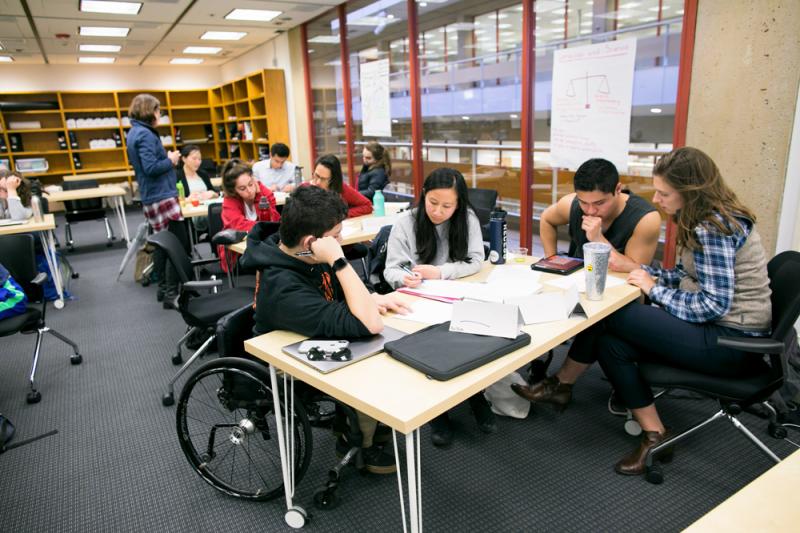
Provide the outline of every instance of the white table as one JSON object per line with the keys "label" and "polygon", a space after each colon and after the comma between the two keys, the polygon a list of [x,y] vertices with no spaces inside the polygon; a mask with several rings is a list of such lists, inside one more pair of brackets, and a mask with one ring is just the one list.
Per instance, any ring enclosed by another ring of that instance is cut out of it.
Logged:
{"label": "white table", "polygon": [[127,192],[122,188],[117,186],[104,186],[92,188],[58,191],[47,193],[48,201],[61,202],[79,200],[102,198],[113,198],[114,208],[118,218],[122,232],[128,246],[130,246],[130,237],[124,207],[123,198]]}

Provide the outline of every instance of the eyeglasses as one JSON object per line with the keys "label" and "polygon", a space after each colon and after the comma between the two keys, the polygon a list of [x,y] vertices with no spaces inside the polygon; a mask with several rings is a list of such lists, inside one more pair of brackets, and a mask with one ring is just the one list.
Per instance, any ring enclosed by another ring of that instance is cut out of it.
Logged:
{"label": "eyeglasses", "polygon": [[348,348],[343,348],[329,354],[325,352],[318,347],[312,347],[307,353],[308,360],[313,361],[331,360],[332,361],[341,362],[350,361],[352,358],[352,351]]}
{"label": "eyeglasses", "polygon": [[329,177],[325,178],[320,176],[315,172],[313,172],[310,181],[315,182],[328,182],[332,179]]}

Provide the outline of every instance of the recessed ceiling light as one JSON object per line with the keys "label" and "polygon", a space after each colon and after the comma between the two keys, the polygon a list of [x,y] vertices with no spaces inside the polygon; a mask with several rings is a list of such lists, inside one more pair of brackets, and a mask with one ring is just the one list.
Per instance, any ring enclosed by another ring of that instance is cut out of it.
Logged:
{"label": "recessed ceiling light", "polygon": [[78,58],[79,63],[114,63],[116,58],[112,57],[86,56],[82,56]]}
{"label": "recessed ceiling light", "polygon": [[462,116],[461,119],[467,121],[465,120],[470,120],[470,117],[468,116]]}
{"label": "recessed ceiling light", "polygon": [[174,58],[170,60],[170,64],[201,64],[204,60],[200,58]]}
{"label": "recessed ceiling light", "polygon": [[233,41],[240,40],[248,34],[245,32],[238,32],[216,31],[206,31],[200,38],[203,40],[228,40]]}
{"label": "recessed ceiling light", "polygon": [[129,15],[137,15],[141,9],[142,3],[138,2],[106,1],[88,0],[80,0],[80,11],[98,13],[105,13]]}
{"label": "recessed ceiling light", "polygon": [[518,117],[518,115],[516,114],[511,114],[510,117],[512,119],[517,119]]}
{"label": "recessed ceiling light", "polygon": [[211,55],[219,53],[223,49],[220,47],[213,47],[193,46],[189,46],[184,48],[183,53],[186,54],[211,54]]}
{"label": "recessed ceiling light", "polygon": [[9,56],[0,56],[0,62],[12,62],[14,61],[13,57]]}
{"label": "recessed ceiling light", "polygon": [[662,113],[662,109],[660,108],[654,108],[656,107],[650,109],[650,111],[651,113],[658,114]]}
{"label": "recessed ceiling light", "polygon": [[115,37],[126,37],[131,29],[127,27],[103,27],[81,26],[79,31],[80,35],[85,36]]}
{"label": "recessed ceiling light", "polygon": [[280,11],[253,9],[247,9],[235,8],[223,18],[230,20],[241,20],[252,21],[269,22],[283,13]]}
{"label": "recessed ceiling light", "polygon": [[318,35],[308,39],[308,43],[331,44],[339,44],[339,35]]}
{"label": "recessed ceiling light", "polygon": [[80,44],[78,49],[82,52],[90,52],[113,53],[121,51],[121,45],[110,45],[88,44]]}

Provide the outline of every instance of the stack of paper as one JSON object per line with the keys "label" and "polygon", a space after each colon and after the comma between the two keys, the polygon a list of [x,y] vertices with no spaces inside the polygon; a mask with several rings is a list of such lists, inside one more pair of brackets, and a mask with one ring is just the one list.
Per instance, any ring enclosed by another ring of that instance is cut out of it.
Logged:
{"label": "stack of paper", "polygon": [[409,313],[404,315],[400,314],[393,315],[394,318],[427,324],[438,324],[451,320],[453,309],[453,305],[436,301],[429,299],[418,299],[410,303],[411,309]]}
{"label": "stack of paper", "polygon": [[[551,286],[566,289],[574,285],[579,292],[585,292],[585,274],[584,270],[580,270],[569,275],[548,280],[545,283]],[[611,288],[625,284],[625,280],[614,276],[607,276],[605,285],[606,289]]]}

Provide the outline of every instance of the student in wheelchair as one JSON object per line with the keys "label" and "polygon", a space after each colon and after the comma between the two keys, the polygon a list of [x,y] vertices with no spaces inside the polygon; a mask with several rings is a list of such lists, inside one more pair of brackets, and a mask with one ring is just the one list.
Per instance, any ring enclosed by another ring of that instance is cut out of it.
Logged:
{"label": "student in wheelchair", "polygon": [[[284,208],[279,233],[260,241],[251,233],[243,264],[260,272],[257,284],[254,334],[258,335],[277,330],[288,330],[314,338],[338,338],[351,339],[380,333],[383,328],[382,314],[389,311],[406,312],[407,306],[391,295],[371,294],[345,257],[340,243],[342,224],[347,215],[347,207],[338,194],[314,186],[297,188],[288,199]],[[358,426],[362,435],[362,455],[367,472],[386,474],[395,472],[394,456],[373,440],[378,422],[358,412]],[[337,452],[344,454],[351,447],[343,434],[337,442]]]}

